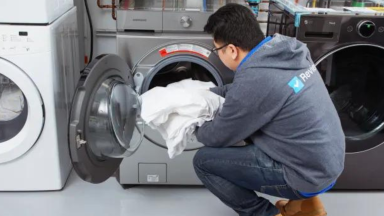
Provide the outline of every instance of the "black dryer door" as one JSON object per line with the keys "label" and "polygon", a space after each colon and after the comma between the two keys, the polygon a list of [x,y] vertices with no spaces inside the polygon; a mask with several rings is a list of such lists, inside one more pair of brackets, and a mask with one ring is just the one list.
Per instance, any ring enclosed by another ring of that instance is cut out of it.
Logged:
{"label": "black dryer door", "polygon": [[346,139],[346,153],[352,153],[363,152],[374,148],[383,144],[384,138],[384,70],[382,63],[384,60],[384,47],[370,44],[350,44],[331,51],[317,61],[317,68],[324,80],[330,94],[330,96],[338,112]]}

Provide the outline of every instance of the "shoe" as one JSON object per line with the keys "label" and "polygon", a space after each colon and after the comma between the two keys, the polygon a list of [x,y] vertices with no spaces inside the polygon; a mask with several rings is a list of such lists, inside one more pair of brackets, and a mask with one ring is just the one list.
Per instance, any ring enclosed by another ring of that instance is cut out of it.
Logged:
{"label": "shoe", "polygon": [[326,216],[327,214],[321,201],[319,197],[316,196],[308,199],[287,201],[281,200],[276,203],[276,207],[278,208],[280,212],[281,216]]}

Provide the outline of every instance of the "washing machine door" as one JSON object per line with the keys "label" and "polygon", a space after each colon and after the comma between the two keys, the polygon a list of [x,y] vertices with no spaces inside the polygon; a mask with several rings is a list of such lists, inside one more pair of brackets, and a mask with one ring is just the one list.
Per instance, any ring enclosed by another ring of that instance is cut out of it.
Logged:
{"label": "washing machine door", "polygon": [[141,103],[138,95],[135,91],[130,69],[123,59],[116,55],[101,55],[96,58],[86,69],[82,75],[74,97],[69,124],[69,144],[71,157],[74,168],[78,175],[84,180],[93,183],[99,183],[104,181],[114,174],[118,168],[123,158],[132,155],[138,148],[143,138],[144,123],[140,117]]}
{"label": "washing machine door", "polygon": [[0,58],[0,164],[8,162],[20,157],[30,150],[37,141],[43,129],[44,123],[44,105],[40,94],[34,83],[24,71],[14,64],[6,59]]}
{"label": "washing machine door", "polygon": [[375,148],[383,144],[384,138],[384,70],[382,63],[384,60],[384,47],[373,44],[361,43],[356,43],[336,48],[325,55],[317,61],[317,67],[324,80],[330,94],[330,96],[338,112],[346,139],[346,153],[355,153],[367,151]]}

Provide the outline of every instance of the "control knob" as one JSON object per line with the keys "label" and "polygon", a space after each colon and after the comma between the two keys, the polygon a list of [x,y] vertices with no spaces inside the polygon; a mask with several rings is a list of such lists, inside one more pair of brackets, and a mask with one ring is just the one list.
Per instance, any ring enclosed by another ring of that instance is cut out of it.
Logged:
{"label": "control knob", "polygon": [[372,36],[375,32],[376,28],[376,25],[371,21],[363,21],[359,23],[357,27],[358,32],[361,37],[368,38]]}
{"label": "control knob", "polygon": [[192,19],[188,16],[184,16],[182,17],[180,22],[183,27],[185,28],[189,28],[192,24]]}

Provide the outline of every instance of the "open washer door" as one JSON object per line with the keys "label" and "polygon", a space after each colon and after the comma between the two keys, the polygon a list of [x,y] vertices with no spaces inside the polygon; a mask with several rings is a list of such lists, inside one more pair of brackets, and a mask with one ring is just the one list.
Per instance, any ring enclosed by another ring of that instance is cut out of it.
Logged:
{"label": "open washer door", "polygon": [[143,138],[144,132],[144,123],[140,117],[141,104],[138,95],[134,90],[134,85],[130,69],[123,59],[115,55],[101,55],[96,58],[86,69],[80,80],[74,97],[69,124],[69,143],[71,158],[75,170],[80,177],[84,180],[93,183],[101,183],[110,177],[118,168],[123,158],[132,155],[139,147]]}

